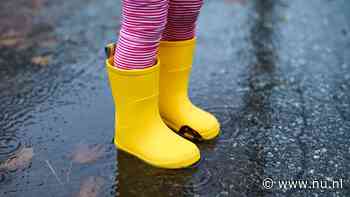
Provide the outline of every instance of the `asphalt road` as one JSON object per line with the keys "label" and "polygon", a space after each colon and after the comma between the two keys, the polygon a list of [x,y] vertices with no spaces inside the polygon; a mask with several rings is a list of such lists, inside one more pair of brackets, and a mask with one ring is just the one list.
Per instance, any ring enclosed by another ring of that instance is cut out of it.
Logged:
{"label": "asphalt road", "polygon": [[[115,0],[77,0],[65,1],[43,0],[13,0],[0,3],[0,163],[5,163],[30,149],[34,154],[21,157],[23,162],[15,163],[15,170],[0,166],[0,196],[13,197],[38,197],[94,196],[94,190],[101,196],[198,196],[219,197],[223,196],[246,197],[312,196],[317,197],[350,196],[350,88],[350,2],[346,0],[206,0],[199,20],[197,52],[192,73],[190,95],[194,103],[212,112],[219,118],[222,125],[222,135],[213,142],[199,144],[203,158],[199,165],[191,169],[172,171],[157,169],[144,164],[137,159],[116,151],[112,142],[114,108],[104,68],[104,45],[117,39],[116,32],[119,26],[120,2]],[[103,151],[97,153],[98,159],[82,164],[71,159],[78,144],[98,145]],[[328,181],[328,188],[279,188],[280,180]],[[273,186],[270,190],[262,186],[265,178],[274,179]],[[343,180],[342,188],[331,188],[331,182]]]}

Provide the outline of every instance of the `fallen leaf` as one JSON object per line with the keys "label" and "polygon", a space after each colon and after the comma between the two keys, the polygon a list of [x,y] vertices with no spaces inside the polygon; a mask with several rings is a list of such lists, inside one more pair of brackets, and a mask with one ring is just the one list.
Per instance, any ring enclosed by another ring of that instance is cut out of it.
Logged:
{"label": "fallen leaf", "polygon": [[0,41],[0,46],[11,47],[16,46],[21,40],[19,38],[15,37],[8,37],[6,38],[1,38]]}
{"label": "fallen leaf", "polygon": [[37,65],[44,66],[48,65],[51,59],[51,56],[49,55],[47,56],[37,56],[32,58],[31,61],[32,63]]}
{"label": "fallen leaf", "polygon": [[34,156],[33,148],[23,148],[22,150],[17,153],[14,157],[5,162],[4,167],[6,169],[12,171],[20,169],[23,169],[29,165],[32,160],[33,154]]}
{"label": "fallen leaf", "polygon": [[106,151],[103,145],[94,145],[82,144],[78,144],[73,152],[72,156],[72,160],[76,163],[79,163],[84,164],[94,162],[96,161],[105,154]]}
{"label": "fallen leaf", "polygon": [[104,183],[104,179],[101,177],[96,177],[90,176],[92,177],[89,177],[85,180],[82,183],[80,187],[79,196],[80,197],[97,197],[100,192],[101,189]]}

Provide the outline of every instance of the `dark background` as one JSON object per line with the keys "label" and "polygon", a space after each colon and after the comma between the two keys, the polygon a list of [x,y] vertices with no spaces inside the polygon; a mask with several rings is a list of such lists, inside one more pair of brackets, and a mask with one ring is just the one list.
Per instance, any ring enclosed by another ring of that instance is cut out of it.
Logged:
{"label": "dark background", "polygon": [[[40,0],[3,0],[0,5],[0,163],[5,163],[14,158],[18,159],[22,149],[32,150],[33,156],[22,157],[23,163],[15,163],[16,169],[0,168],[0,197],[77,196],[83,197],[106,196],[203,196],[213,197],[230,196],[236,197],[285,196],[313,196],[317,197],[350,196],[349,180],[350,162],[350,1],[343,0],[206,0],[199,20],[197,53],[192,73],[190,95],[194,103],[212,112],[219,118],[222,125],[222,134],[216,141],[199,144],[203,159],[197,168],[172,171],[153,168],[128,155],[116,152],[112,142],[114,108],[104,68],[104,45],[115,40],[119,24],[120,2],[116,0],[72,0],[68,1]],[[307,180],[336,180],[341,178],[346,181],[342,189],[278,189],[267,190],[262,187],[262,180],[268,176],[276,180],[300,179]],[[83,164],[72,161],[72,154],[82,143],[83,152],[97,146],[101,151],[91,150],[98,156],[94,161]]]}

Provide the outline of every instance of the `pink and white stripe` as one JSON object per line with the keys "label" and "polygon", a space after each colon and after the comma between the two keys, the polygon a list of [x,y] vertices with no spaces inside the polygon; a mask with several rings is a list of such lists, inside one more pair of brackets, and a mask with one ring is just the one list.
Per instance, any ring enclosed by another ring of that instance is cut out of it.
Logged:
{"label": "pink and white stripe", "polygon": [[195,25],[203,0],[122,0],[122,23],[119,37],[114,59],[114,65],[122,69],[141,69],[153,66],[155,63],[158,45],[161,39],[172,41],[179,40],[185,40],[193,38],[195,31]]}
{"label": "pink and white stripe", "polygon": [[174,41],[185,40],[193,38],[195,35],[195,31],[196,23],[199,13],[201,7],[203,3],[203,0],[170,0],[169,4],[168,17],[166,27],[162,37],[163,40]]}

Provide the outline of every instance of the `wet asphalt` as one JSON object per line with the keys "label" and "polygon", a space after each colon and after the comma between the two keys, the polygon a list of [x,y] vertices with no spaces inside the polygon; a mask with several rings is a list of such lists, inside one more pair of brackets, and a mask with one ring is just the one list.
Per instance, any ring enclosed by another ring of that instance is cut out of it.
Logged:
{"label": "wet asphalt", "polygon": [[[33,148],[34,155],[29,166],[20,170],[0,170],[0,197],[78,196],[82,181],[90,177],[99,177],[104,180],[98,196],[192,196],[219,197],[223,196],[246,197],[312,196],[317,197],[350,196],[350,89],[350,2],[346,0],[206,0],[199,20],[197,53],[195,58],[191,80],[190,95],[194,103],[215,114],[222,124],[222,135],[214,141],[199,144],[203,160],[196,166],[189,169],[172,171],[153,168],[124,153],[116,151],[113,144],[114,108],[104,66],[104,45],[117,39],[116,32],[119,27],[120,2],[115,0],[78,0],[64,1],[42,0],[18,0],[0,3],[0,161],[6,161],[26,146]],[[69,155],[78,143],[102,144],[106,151],[102,158],[91,164],[72,164]],[[342,189],[284,189],[278,187],[277,180],[324,180],[331,181],[340,179],[344,181]],[[267,177],[276,181],[272,189],[265,189],[262,183]],[[48,165],[48,161],[58,177],[66,177],[69,169],[69,179],[59,182]]]}

